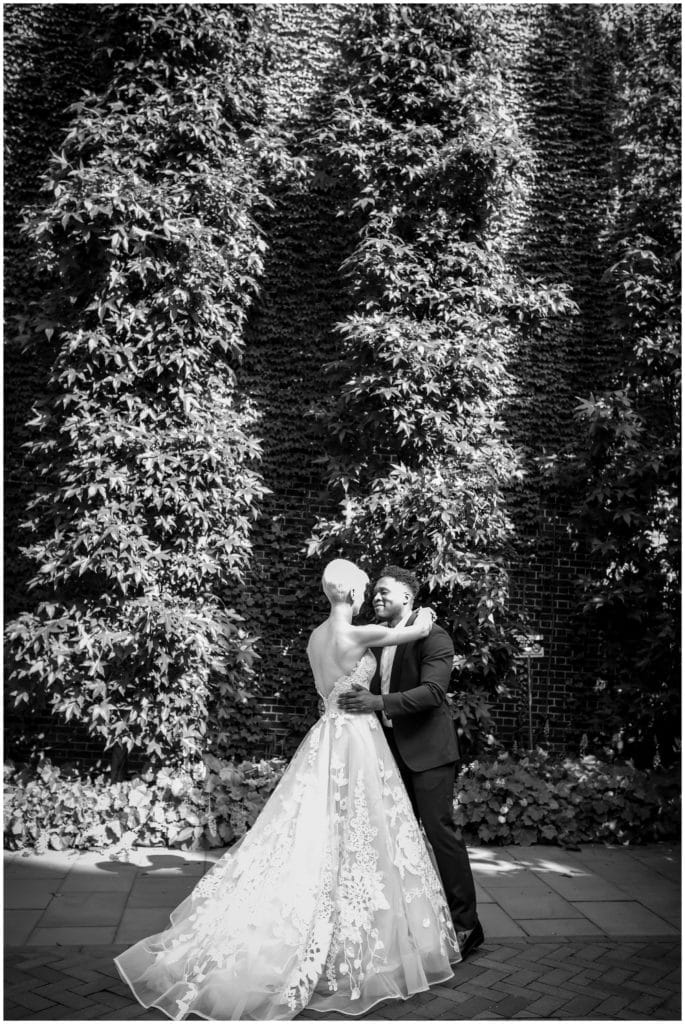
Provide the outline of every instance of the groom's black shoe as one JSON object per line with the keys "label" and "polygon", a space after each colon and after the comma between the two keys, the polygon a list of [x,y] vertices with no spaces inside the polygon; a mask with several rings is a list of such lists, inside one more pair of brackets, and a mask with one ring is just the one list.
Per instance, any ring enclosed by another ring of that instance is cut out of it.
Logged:
{"label": "groom's black shoe", "polygon": [[462,959],[464,959],[483,944],[485,937],[481,923],[477,920],[475,927],[467,932],[458,932],[458,938],[459,946]]}

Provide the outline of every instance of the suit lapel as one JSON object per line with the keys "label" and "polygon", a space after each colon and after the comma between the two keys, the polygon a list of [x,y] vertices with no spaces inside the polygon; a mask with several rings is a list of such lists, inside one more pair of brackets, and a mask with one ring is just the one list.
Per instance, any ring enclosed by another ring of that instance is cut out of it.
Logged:
{"label": "suit lapel", "polygon": [[396,647],[391,670],[389,686],[389,691],[394,692],[398,691],[402,673],[402,663],[404,656],[404,652],[409,645],[405,644]]}
{"label": "suit lapel", "polygon": [[[403,644],[396,647],[390,676],[389,691],[394,692],[399,691],[402,673],[402,665],[406,653],[411,644]],[[417,613],[413,613],[406,622],[406,626],[412,625]]]}
{"label": "suit lapel", "polygon": [[376,660],[376,668],[371,680],[369,688],[371,693],[376,694],[380,694],[381,690],[380,665],[380,653],[383,648],[379,648],[371,650]]}

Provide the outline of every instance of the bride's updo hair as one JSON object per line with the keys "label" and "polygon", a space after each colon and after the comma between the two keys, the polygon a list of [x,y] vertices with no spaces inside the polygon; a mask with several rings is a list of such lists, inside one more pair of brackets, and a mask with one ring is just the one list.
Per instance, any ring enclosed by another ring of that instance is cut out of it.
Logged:
{"label": "bride's updo hair", "polygon": [[322,586],[324,592],[331,603],[341,603],[348,600],[351,590],[356,589],[360,605],[363,598],[365,589],[369,582],[369,577],[365,572],[353,563],[345,559],[335,559],[325,567],[322,578]]}

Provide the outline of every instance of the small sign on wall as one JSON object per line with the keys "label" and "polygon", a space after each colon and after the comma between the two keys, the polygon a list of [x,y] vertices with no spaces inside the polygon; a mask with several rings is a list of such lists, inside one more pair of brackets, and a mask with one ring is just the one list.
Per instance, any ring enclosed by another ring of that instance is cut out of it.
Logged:
{"label": "small sign on wall", "polygon": [[[534,747],[533,712],[533,694],[531,672],[531,659],[544,657],[545,652],[541,642],[543,639],[542,635],[526,634],[520,634],[516,637],[522,649],[517,657],[525,660],[527,668],[527,701],[528,723],[528,749],[533,751]],[[546,721],[546,730],[548,726]]]}
{"label": "small sign on wall", "polygon": [[521,647],[521,650],[517,657],[533,658],[540,658],[544,657],[545,651],[542,645],[543,636],[530,634],[518,634],[517,639]]}

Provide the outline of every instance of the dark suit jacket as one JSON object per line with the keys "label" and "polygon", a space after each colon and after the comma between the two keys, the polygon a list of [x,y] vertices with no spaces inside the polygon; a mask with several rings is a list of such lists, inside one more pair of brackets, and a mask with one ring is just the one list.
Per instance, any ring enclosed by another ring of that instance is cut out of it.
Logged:
{"label": "dark suit jacket", "polygon": [[[413,771],[422,771],[459,760],[459,752],[455,725],[445,698],[449,686],[454,654],[454,648],[451,638],[440,626],[434,625],[428,637],[412,643],[397,646],[391,672],[389,693],[383,697],[386,714],[392,720],[394,737],[399,751],[408,768]],[[376,694],[380,693],[380,655],[383,648],[376,648],[373,652],[377,660],[376,671],[371,681],[370,690]]]}

